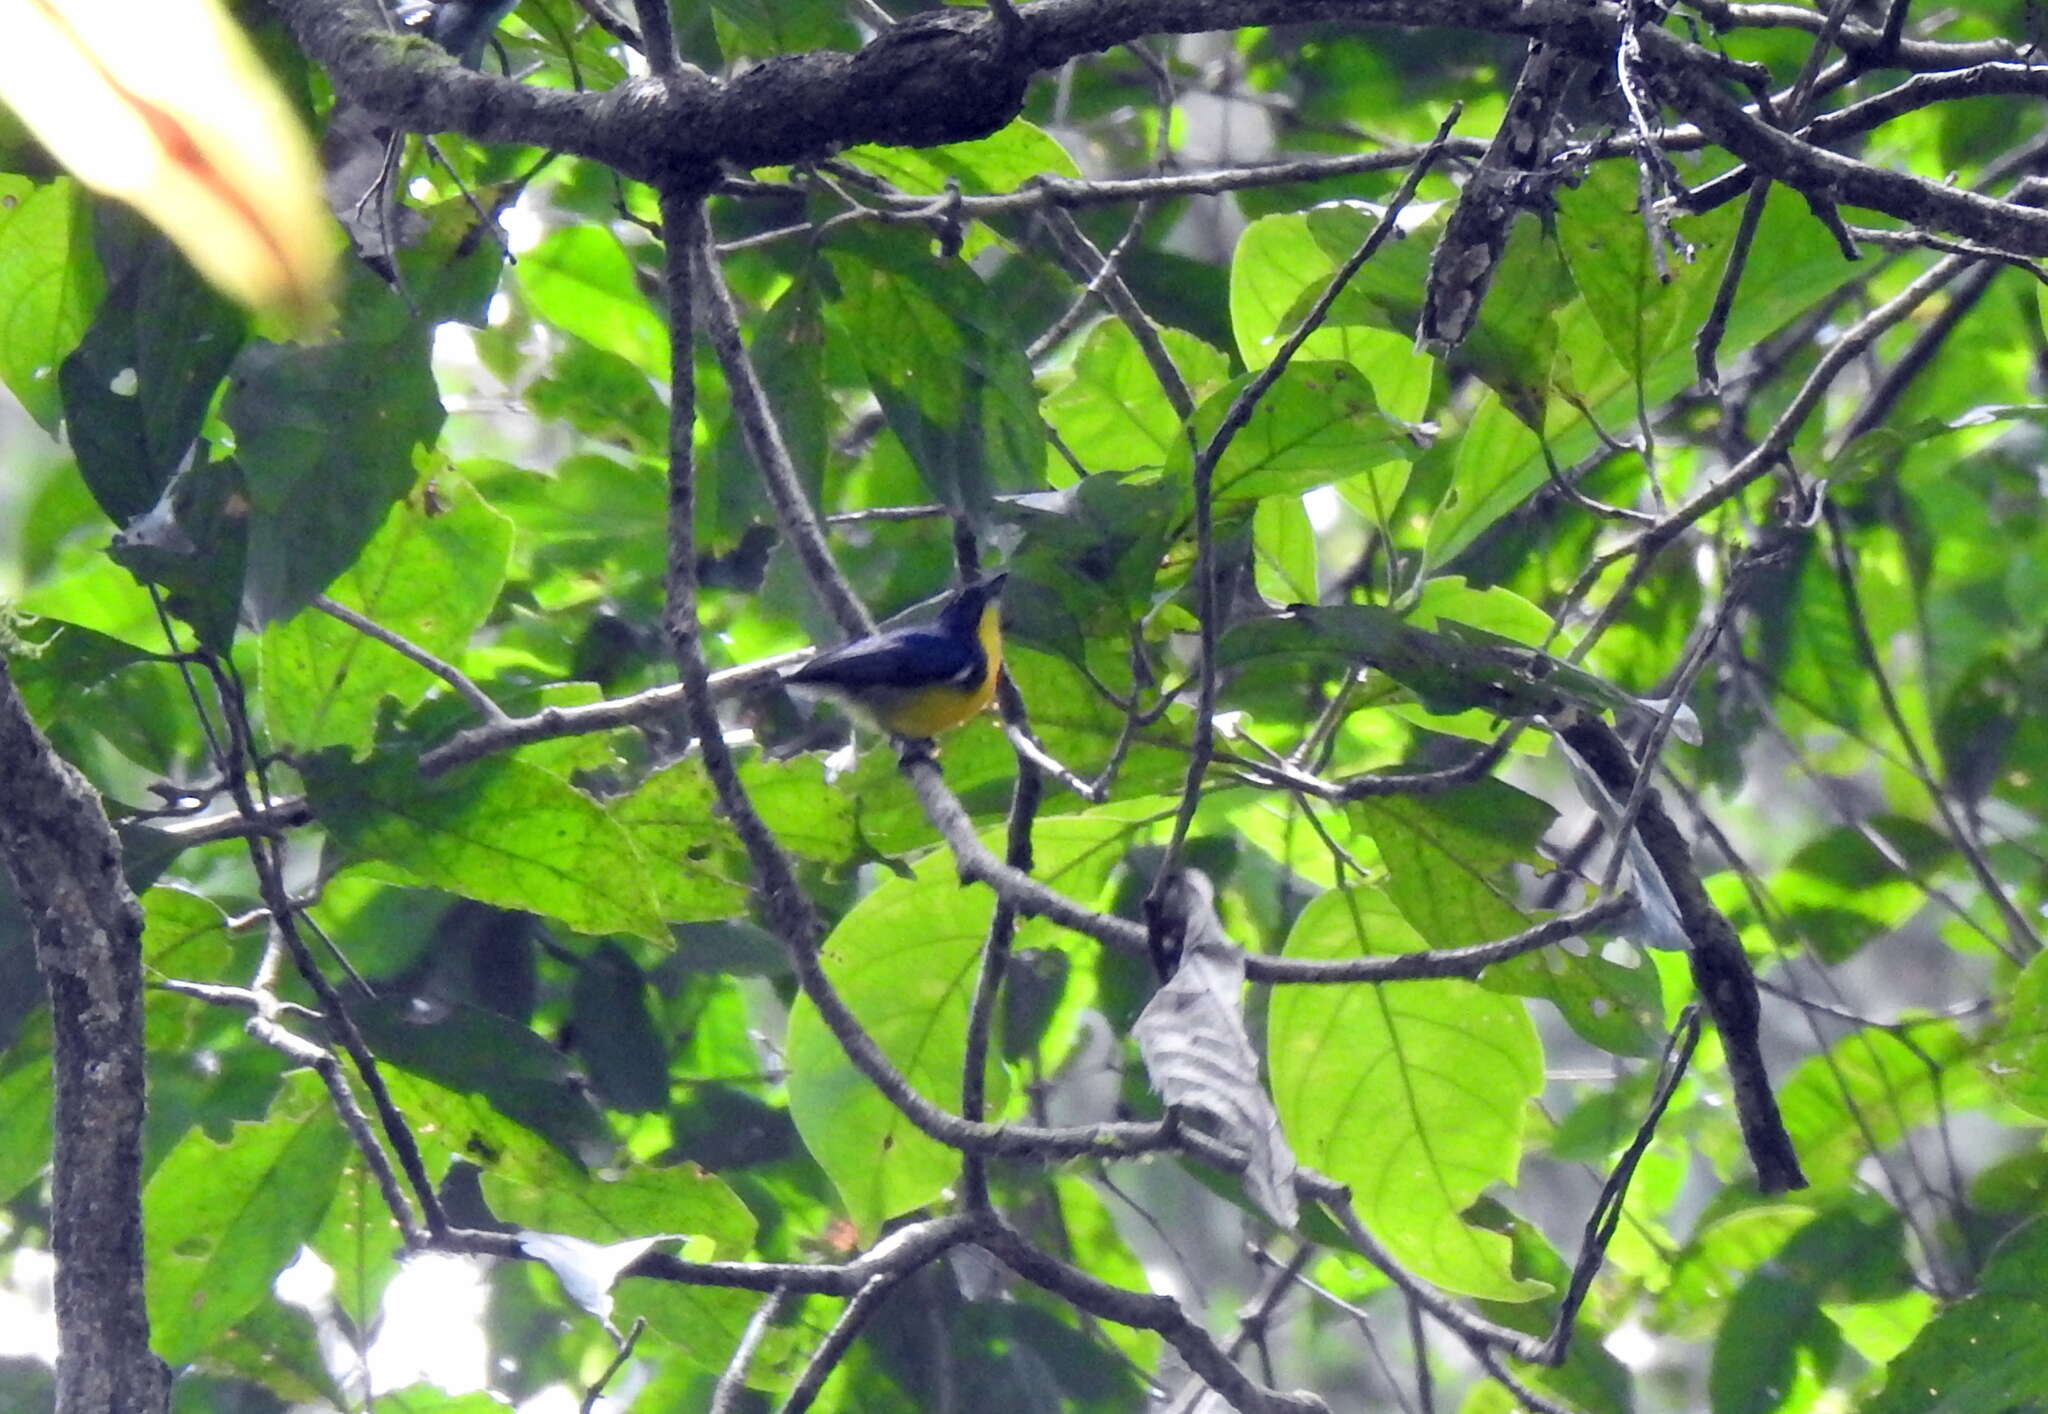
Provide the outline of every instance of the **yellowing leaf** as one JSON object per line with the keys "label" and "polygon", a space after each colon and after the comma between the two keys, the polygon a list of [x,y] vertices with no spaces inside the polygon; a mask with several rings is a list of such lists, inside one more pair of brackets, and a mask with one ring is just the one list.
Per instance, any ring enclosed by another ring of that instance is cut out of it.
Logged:
{"label": "yellowing leaf", "polygon": [[334,249],[331,224],[320,201],[316,163],[301,125],[247,41],[216,0],[0,0],[0,98],[82,182],[132,204],[167,233],[210,280],[250,305],[308,321],[323,305]]}

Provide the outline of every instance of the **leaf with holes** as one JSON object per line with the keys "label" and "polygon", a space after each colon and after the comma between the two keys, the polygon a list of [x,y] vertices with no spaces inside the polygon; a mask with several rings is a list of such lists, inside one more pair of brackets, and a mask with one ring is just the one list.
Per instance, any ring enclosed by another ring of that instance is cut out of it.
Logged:
{"label": "leaf with holes", "polygon": [[348,1137],[332,1112],[324,1084],[308,1069],[289,1076],[262,1121],[236,1123],[224,1144],[192,1128],[156,1169],[143,1193],[145,1287],[154,1349],[172,1366],[188,1363],[267,1295],[276,1277],[319,1226],[349,1151]]}
{"label": "leaf with holes", "polygon": [[668,937],[649,883],[649,864],[629,833],[599,804],[549,772],[513,758],[480,762],[443,781],[423,783],[411,758],[395,753],[374,754],[366,763],[350,763],[342,751],[330,750],[302,762],[309,795],[321,819],[347,854],[374,862],[374,872],[397,882],[429,884],[480,901],[554,917],[574,930],[596,935],[623,931],[665,943]]}

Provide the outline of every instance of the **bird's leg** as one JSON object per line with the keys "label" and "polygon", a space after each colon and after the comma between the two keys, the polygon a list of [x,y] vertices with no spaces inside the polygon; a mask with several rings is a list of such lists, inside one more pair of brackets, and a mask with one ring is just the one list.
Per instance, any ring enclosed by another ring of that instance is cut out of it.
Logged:
{"label": "bird's leg", "polygon": [[916,766],[926,763],[938,765],[938,752],[936,742],[929,738],[898,737],[897,741],[899,752],[899,769],[907,774]]}

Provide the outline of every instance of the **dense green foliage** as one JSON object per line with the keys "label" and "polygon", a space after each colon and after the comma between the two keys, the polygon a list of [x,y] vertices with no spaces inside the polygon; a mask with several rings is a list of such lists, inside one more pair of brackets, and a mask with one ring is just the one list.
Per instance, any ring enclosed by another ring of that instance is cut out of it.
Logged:
{"label": "dense green foliage", "polygon": [[[1853,208],[1855,263],[1798,191],[1772,187],[1743,250],[1744,199],[1646,220],[1633,158],[1579,154],[1542,213],[1521,218],[1472,337],[1442,358],[1414,346],[1429,257],[1473,153],[1442,159],[1210,468],[1199,453],[1382,218],[1413,164],[1223,181],[1231,196],[1093,194],[1084,180],[1427,143],[1457,101],[1459,135],[1491,136],[1526,44],[1514,36],[1322,24],[1110,52],[1039,81],[1020,120],[978,143],[867,148],[722,183],[706,204],[754,361],[839,567],[879,618],[956,583],[962,548],[1010,571],[1007,662],[1038,743],[1101,798],[1049,774],[1030,821],[1030,875],[1081,908],[1131,919],[1170,852],[1208,874],[1224,932],[1248,953],[1337,962],[1501,939],[1626,883],[1543,714],[1607,712],[1639,743],[1676,691],[1698,723],[1658,738],[1660,791],[1765,984],[1765,1048],[1810,1189],[1756,1193],[1711,1028],[1653,1130],[1562,1367],[1507,1362],[1528,1397],[1587,1411],[2005,1410],[2048,1398],[2044,901],[2048,557],[2040,469],[2048,361],[2039,272],[1884,240],[1902,222]],[[399,1226],[319,1079],[243,1024],[273,992],[281,1025],[324,1047],[323,1002],[276,949],[236,795],[268,801],[305,941],[352,1016],[457,1223],[581,1238],[490,1269],[490,1388],[508,1399],[591,1385],[635,1319],[631,1408],[700,1410],[765,1296],[691,1278],[683,1265],[564,1293],[656,1246],[682,1262],[843,1262],[903,1219],[963,1205],[963,1158],[874,1088],[810,998],[672,696],[600,731],[539,730],[423,772],[421,759],[487,719],[450,682],[323,607],[352,611],[457,671],[515,719],[668,685],[670,339],[655,194],[587,160],[444,137],[409,149],[400,188],[419,225],[395,287],[353,260],[328,339],[266,342],[146,230],[1,137],[0,239],[0,380],[55,441],[0,470],[6,667],[49,736],[104,794],[146,915],[145,961],[149,992],[148,1299],[185,1410],[364,1405],[356,1368],[402,1254]],[[1693,978],[1634,923],[1453,978],[1247,988],[1248,1033],[1294,1156],[1351,1191],[1358,1217],[1407,1273],[1507,1328],[1547,1333],[1599,1187],[1640,1128]],[[1190,1157],[991,1158],[988,1195],[1024,1240],[1119,1288],[1168,1290],[1249,1373],[1364,1409],[1433,1370],[1438,1408],[1508,1409],[1517,1397],[1439,1328],[1414,1352],[1401,1294],[1320,1206],[1283,1234],[1231,1173]],[[997,892],[962,876],[887,742],[827,763],[836,739],[759,674],[722,699],[743,785],[829,930],[821,955],[835,993],[920,1095],[957,1114]],[[1188,1377],[1159,1335],[1080,1312],[1062,1291],[961,1259],[907,1272],[830,1375],[822,1409],[1131,1410]],[[989,1119],[1042,1125],[1160,1114],[1130,1033],[1157,980],[1149,958],[1035,917],[1019,920],[984,1081]],[[694,482],[704,650],[715,673],[840,637],[789,552],[711,343],[695,342]],[[0,1251],[44,1246],[49,1037],[20,910],[0,905]],[[1858,140],[1860,162],[2002,194],[2037,160],[2039,100],[1986,97],[1914,108]],[[677,7],[683,52],[708,70],[859,39],[843,5],[723,1]],[[624,74],[616,42],[567,0],[524,0],[501,34],[503,60],[530,85],[605,88]],[[991,850],[1005,853],[1020,759],[992,714],[942,742],[942,774]],[[816,1294],[780,1304],[745,1372],[764,1408],[802,1372],[844,1304]],[[1792,26],[1732,30],[1714,41],[1790,84],[1815,36]],[[1454,768],[1506,733],[1500,764],[1445,792],[1345,789],[1372,774]],[[1219,715],[1183,851],[1173,840],[1207,666]],[[270,1287],[303,1248],[335,1273],[322,1328]],[[320,71],[260,20],[269,53],[317,123],[332,101]],[[1735,250],[1743,261],[1709,390],[1694,348]],[[2022,36],[2018,3],[1980,5],[1925,38]],[[378,1395],[384,1411],[501,1408],[421,1387]],[[181,534],[108,539],[171,490]],[[1669,155],[1689,189],[1735,165],[1704,142]],[[1898,82],[1882,65],[1826,87],[1825,110]],[[1613,90],[1573,100],[1583,138],[1613,130]],[[1119,249],[1111,302],[1087,293],[1092,248]],[[1201,662],[1204,567],[1217,571],[1213,661]],[[1943,259],[1948,279],[1885,309]],[[477,212],[505,213],[511,259]]]}

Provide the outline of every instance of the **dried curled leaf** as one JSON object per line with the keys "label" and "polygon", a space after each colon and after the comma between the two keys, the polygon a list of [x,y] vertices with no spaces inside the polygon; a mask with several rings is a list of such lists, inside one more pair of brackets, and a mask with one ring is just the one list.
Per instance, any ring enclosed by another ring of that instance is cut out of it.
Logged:
{"label": "dried curled leaf", "polygon": [[257,308],[308,322],[321,311],[333,263],[333,231],[320,199],[316,164],[302,126],[238,27],[215,0],[0,0],[0,101],[4,101],[59,160],[89,186],[132,204],[174,240],[196,267],[223,290]]}
{"label": "dried curled leaf", "polygon": [[1153,1084],[1169,1106],[1202,1113],[1214,1119],[1222,1136],[1249,1155],[1244,1177],[1248,1194],[1280,1227],[1293,1228],[1299,1213],[1292,1182],[1297,1166],[1273,1104],[1261,1082],[1257,1058],[1244,1027],[1240,1001],[1245,977],[1243,954],[1224,933],[1215,912],[1212,887],[1202,874],[1190,871],[1175,886],[1166,902],[1170,914],[1183,920],[1181,962],[1171,978],[1152,998],[1132,1029]]}

